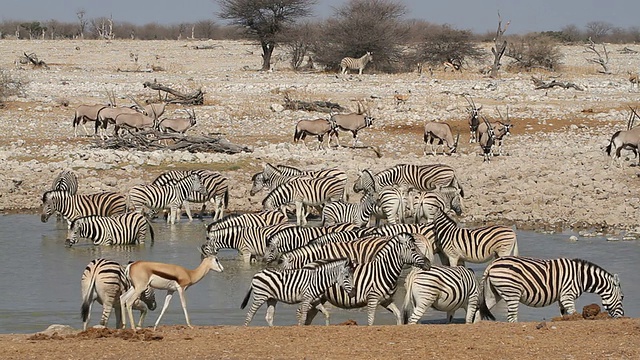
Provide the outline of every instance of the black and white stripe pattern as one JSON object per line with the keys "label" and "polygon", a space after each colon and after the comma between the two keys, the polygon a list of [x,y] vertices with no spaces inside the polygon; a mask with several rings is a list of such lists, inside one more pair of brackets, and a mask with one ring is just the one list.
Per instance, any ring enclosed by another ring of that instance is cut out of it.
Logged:
{"label": "black and white stripe pattern", "polygon": [[154,238],[153,229],[148,219],[141,214],[137,213],[127,213],[125,214],[110,216],[99,216],[93,215],[79,218],[73,221],[69,230],[65,245],[70,246],[77,243],[79,238],[86,238],[92,240],[94,245],[131,245],[144,242],[149,231],[151,241],[153,242]]}
{"label": "black and white stripe pattern", "polygon": [[366,193],[358,203],[349,203],[341,200],[327,204],[322,208],[322,226],[328,226],[340,223],[351,223],[357,226],[367,226],[376,204],[376,199],[375,194],[370,193]]}
{"label": "black and white stripe pattern", "polygon": [[371,52],[366,52],[362,57],[358,58],[346,57],[342,59],[340,63],[341,73],[346,74],[349,68],[350,69],[358,70],[359,75],[361,75],[363,70],[369,61],[373,61],[373,57]]}
{"label": "black and white stripe pattern", "polygon": [[438,210],[433,226],[435,234],[436,243],[442,264],[451,266],[464,265],[465,261],[476,263],[482,263],[487,261],[494,257],[500,257],[512,255],[519,256],[518,250],[516,234],[512,228],[498,225],[492,225],[480,227],[472,229],[458,228],[456,222],[443,212]]}
{"label": "black and white stripe pattern", "polygon": [[[93,260],[88,264],[83,272],[81,282],[82,301],[81,314],[83,322],[83,330],[87,330],[87,326],[90,318],[91,308],[93,301],[97,301],[103,306],[103,310],[100,325],[106,326],[112,310],[115,306],[116,314],[116,328],[120,329],[123,325],[120,303],[120,295],[128,290],[131,286],[130,280],[126,274],[124,268],[118,263],[114,261],[101,258]],[[147,287],[139,299],[134,303],[133,308],[139,310],[141,314],[137,327],[142,327],[143,322],[147,312],[147,308],[153,311],[156,307],[155,294],[153,288]]]}
{"label": "black and white stripe pattern", "polygon": [[314,239],[325,234],[332,233],[336,233],[358,229],[356,225],[348,223],[343,223],[327,227],[308,227],[294,226],[283,229],[275,233],[267,239],[267,248],[265,251],[264,261],[269,263],[279,258],[282,253],[287,252],[306,245]]}
{"label": "black and white stripe pattern", "polygon": [[432,225],[420,224],[388,224],[375,228],[375,233],[385,236],[392,236],[404,233],[409,233],[414,237],[416,244],[420,250],[430,262],[432,262],[435,254],[438,250],[436,244],[435,233]]}
{"label": "black and white stripe pattern", "polygon": [[123,195],[113,192],[107,192],[85,195],[71,195],[67,192],[62,190],[51,190],[44,193],[42,198],[43,206],[41,217],[41,222],[46,222],[51,215],[55,213],[60,213],[69,223],[80,217],[92,215],[110,216],[124,213],[126,210],[126,201]]}
{"label": "black and white stripe pattern", "polygon": [[338,176],[334,177],[310,178],[295,178],[277,187],[268,194],[263,201],[264,210],[274,210],[291,203],[295,203],[296,211],[297,225],[306,225],[307,221],[305,216],[303,216],[303,206],[308,205],[315,206],[322,205],[328,202],[342,199],[345,189],[347,179],[346,176]]}
{"label": "black and white stripe pattern", "polygon": [[[393,297],[397,288],[397,283],[404,266],[411,265],[428,269],[430,264],[418,249],[411,234],[400,234],[391,238],[379,252],[373,261],[363,264],[356,264],[354,272],[354,282],[355,294],[348,294],[338,287],[332,286],[322,297],[317,303],[321,304],[327,301],[337,307],[348,309],[367,307],[369,325],[373,325],[376,307],[380,304],[395,315],[398,325],[402,324],[402,314],[393,301]],[[307,316],[307,325],[311,322],[318,309],[312,309]]]}
{"label": "black and white stripe pattern", "polygon": [[363,228],[360,228],[348,231],[334,232],[330,232],[311,240],[308,244],[325,244],[343,242],[350,242],[363,237],[371,235],[378,235],[375,230],[377,229],[373,227],[367,227]]}
{"label": "black and white stripe pattern", "polygon": [[412,208],[414,212],[414,221],[417,223],[424,219],[428,223],[432,223],[434,220],[438,210],[448,213],[452,209],[458,216],[462,214],[462,207],[461,203],[460,190],[453,187],[445,187],[429,192],[420,192],[414,196],[413,201]]}
{"label": "black and white stripe pattern", "polygon": [[77,176],[73,171],[69,170],[64,170],[55,178],[51,188],[51,190],[58,190],[65,191],[71,195],[76,195],[78,188],[78,180]]}
{"label": "black and white stripe pattern", "polygon": [[201,251],[204,256],[215,254],[221,249],[233,249],[237,250],[245,262],[250,263],[252,258],[264,257],[267,240],[272,234],[285,228],[294,225],[290,224],[278,224],[259,227],[232,226],[220,229],[212,230],[207,233],[207,242],[201,247]]}
{"label": "black and white stripe pattern", "polygon": [[[408,274],[405,280],[406,295],[403,308],[404,316],[404,323],[416,324],[429,308],[433,308],[439,311],[447,312],[447,322],[451,322],[457,309],[464,308],[466,312],[465,322],[473,324],[478,304],[479,285],[474,273],[471,269],[460,266],[455,267],[439,266],[432,266],[428,271],[415,268]],[[409,317],[411,306],[414,310]]]}
{"label": "black and white stripe pattern", "polygon": [[161,210],[169,207],[172,210],[167,218],[167,224],[173,224],[179,220],[179,214],[178,210],[182,205],[185,200],[189,198],[190,194],[197,191],[206,196],[207,192],[202,186],[199,175],[193,173],[179,180],[170,180],[164,185],[155,184],[147,185],[140,185],[132,187],[128,194],[128,200],[129,206],[133,208],[138,212],[144,213],[145,209],[154,210]]}
{"label": "black and white stripe pattern", "polygon": [[[268,306],[266,313],[266,320],[269,326],[273,326],[273,319],[275,311],[275,306],[278,301],[290,304],[302,303],[299,312],[299,325],[305,324],[307,313],[311,306],[311,302],[315,300],[331,286],[335,284],[348,293],[353,293],[353,266],[350,261],[343,259],[338,260],[330,261],[323,260],[311,263],[301,269],[280,271],[272,269],[265,269],[254,275],[251,286],[241,305],[241,309],[245,308],[253,291],[253,302],[246,317],[244,325],[248,326],[257,310],[266,302]],[[321,311],[326,314],[328,323],[328,314],[325,309],[321,307]]]}
{"label": "black and white stripe pattern", "polygon": [[386,186],[392,186],[403,187],[408,190],[429,191],[433,190],[439,187],[451,186],[460,189],[460,195],[464,198],[464,193],[459,183],[453,168],[444,164],[417,165],[403,164],[399,164],[381,171],[374,175],[368,170],[364,170],[354,184],[353,191],[377,191]]}
{"label": "black and white stripe pattern", "polygon": [[516,323],[519,302],[532,307],[543,307],[558,302],[562,315],[576,313],[575,300],[584,292],[597,294],[601,297],[603,306],[612,317],[620,317],[624,315],[623,304],[623,295],[618,274],[611,274],[596,264],[580,259],[539,259],[524,257],[505,257],[496,260],[486,268],[481,282],[480,313],[483,318],[495,319],[489,311],[501,299],[505,300],[507,308],[507,321]]}
{"label": "black and white stripe pattern", "polygon": [[331,177],[337,176],[342,177],[346,177],[346,173],[343,171],[335,168],[312,171],[303,170],[284,165],[280,165],[274,166],[268,163],[264,165],[263,171],[253,175],[252,180],[253,185],[250,191],[251,196],[266,188],[270,191],[293,178],[302,176],[314,178]]}
{"label": "black and white stripe pattern", "polygon": [[162,185],[166,185],[172,180],[179,180],[192,174],[197,174],[200,178],[201,183],[207,194],[205,195],[200,191],[195,191],[191,192],[185,201],[184,206],[189,220],[192,220],[190,208],[187,202],[203,204],[200,213],[201,219],[207,202],[211,202],[213,206],[213,211],[212,216],[214,221],[222,218],[225,210],[228,205],[228,179],[217,172],[206,170],[192,170],[190,171],[169,171],[160,175],[154,180],[152,184]]}
{"label": "black and white stripe pattern", "polygon": [[323,259],[327,260],[332,259],[347,258],[356,263],[360,264],[372,261],[379,252],[388,242],[390,238],[374,235],[359,238],[345,242],[330,242],[326,243],[322,242],[312,243],[287,253],[282,254],[282,268],[286,270],[300,268],[311,262]]}
{"label": "black and white stripe pattern", "polygon": [[385,187],[378,192],[378,198],[375,209],[376,224],[379,224],[379,219],[386,219],[388,224],[397,224],[405,221],[405,212],[407,204],[405,199],[406,193],[403,189],[395,187]]}
{"label": "black and white stripe pattern", "polygon": [[287,217],[277,210],[271,210],[269,211],[262,211],[253,213],[237,214],[230,215],[213,222],[206,227],[208,232],[215,230],[233,226],[254,227],[260,227],[285,223],[288,221]]}

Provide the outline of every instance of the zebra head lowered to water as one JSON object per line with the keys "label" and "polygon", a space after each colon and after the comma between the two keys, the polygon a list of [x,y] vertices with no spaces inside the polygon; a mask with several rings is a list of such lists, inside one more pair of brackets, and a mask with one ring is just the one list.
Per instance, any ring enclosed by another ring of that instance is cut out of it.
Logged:
{"label": "zebra head lowered to water", "polygon": [[78,238],[87,238],[93,241],[93,245],[126,245],[140,243],[144,243],[148,231],[152,242],[154,241],[154,233],[150,221],[145,217],[138,213],[127,213],[108,217],[93,215],[79,218],[73,221],[69,229],[65,245],[70,247],[78,242]]}
{"label": "zebra head lowered to water", "polygon": [[584,292],[597,294],[601,297],[603,306],[612,317],[616,318],[624,316],[623,303],[623,294],[618,275],[610,273],[597,265],[585,260],[561,258],[557,259],[538,259],[526,257],[503,257],[496,260],[486,268],[482,278],[481,285],[480,303],[479,307],[482,318],[496,319],[490,311],[501,299],[506,302],[507,310],[507,321],[516,323],[519,302],[532,307],[542,307],[558,303],[562,315],[576,313],[575,300]]}

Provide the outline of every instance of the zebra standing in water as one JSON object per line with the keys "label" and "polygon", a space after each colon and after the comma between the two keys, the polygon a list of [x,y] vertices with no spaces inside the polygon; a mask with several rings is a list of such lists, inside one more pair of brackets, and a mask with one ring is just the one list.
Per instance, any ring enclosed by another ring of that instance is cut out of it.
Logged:
{"label": "zebra standing in water", "polygon": [[[78,180],[77,176],[73,171],[69,170],[65,170],[56,176],[52,185],[51,190],[58,190],[65,191],[71,195],[76,195],[78,188]],[[57,213],[57,219],[59,222],[62,218],[61,213]]]}
{"label": "zebra standing in water", "polygon": [[207,226],[207,232],[233,226],[258,227],[285,223],[289,220],[279,210],[272,210],[270,211],[263,211],[251,213],[229,215],[219,220],[213,222]]}
{"label": "zebra standing in water", "polygon": [[322,226],[334,225],[340,223],[351,223],[357,226],[367,226],[376,205],[376,194],[370,193],[366,193],[358,203],[350,203],[342,201],[342,200],[330,203],[324,206],[322,210]]}
{"label": "zebra standing in water", "polygon": [[[278,301],[290,304],[302,303],[299,311],[298,324],[303,325],[307,318],[307,314],[311,306],[311,302],[315,300],[325,292],[331,286],[335,284],[350,294],[354,291],[353,278],[353,264],[348,260],[341,259],[337,260],[322,260],[305,265],[302,269],[280,271],[272,269],[265,269],[254,275],[251,286],[240,307],[244,309],[248,303],[253,289],[254,295],[253,302],[246,317],[244,325],[248,326],[256,312],[265,302],[267,303],[266,320],[269,326],[273,326],[275,307]],[[320,305],[320,311],[328,315],[325,308]]]}
{"label": "zebra standing in water", "polygon": [[[416,324],[424,314],[426,310],[432,307],[437,310],[447,312],[447,320],[450,324],[457,309],[465,308],[466,314],[465,320],[467,324],[479,321],[479,317],[475,317],[478,303],[478,282],[473,271],[462,266],[453,267],[441,266],[432,266],[428,271],[415,268],[408,274],[405,281],[406,294],[403,309],[404,317],[404,323]],[[409,318],[410,306],[413,306],[413,312]]]}
{"label": "zebra standing in water", "polygon": [[150,222],[144,215],[137,213],[128,213],[109,217],[93,215],[79,218],[73,221],[69,229],[65,245],[70,247],[78,242],[78,237],[91,239],[94,245],[126,245],[140,243],[144,243],[145,238],[148,230],[152,243],[154,240],[154,233]]}
{"label": "zebra standing in water", "polygon": [[274,210],[290,203],[295,203],[296,211],[297,225],[306,225],[307,221],[303,209],[303,205],[319,206],[331,201],[336,201],[342,199],[345,190],[347,179],[346,175],[342,176],[315,178],[295,178],[271,191],[263,200],[263,205],[265,210]]}
{"label": "zebra standing in water", "polygon": [[175,224],[179,218],[179,214],[178,210],[191,193],[198,191],[204,196],[207,196],[207,191],[202,185],[199,175],[193,173],[179,180],[171,180],[165,185],[151,184],[153,185],[140,185],[132,187],[128,194],[128,204],[136,211],[144,214],[144,209],[146,208],[152,211],[159,210],[169,207],[171,208],[170,214],[167,218],[167,224]]}
{"label": "zebra standing in water", "polygon": [[451,266],[464,265],[465,261],[476,263],[483,263],[494,257],[498,258],[511,255],[515,256],[519,256],[516,234],[512,228],[498,225],[492,225],[480,227],[472,229],[458,228],[456,222],[443,212],[442,209],[438,209],[433,225],[437,247],[442,264]]}
{"label": "zebra standing in water", "polygon": [[[81,314],[83,322],[83,330],[87,331],[87,326],[89,321],[92,304],[94,300],[103,305],[103,310],[100,325],[106,327],[113,307],[115,307],[116,315],[116,328],[119,329],[123,327],[120,303],[120,295],[128,290],[131,286],[130,280],[126,274],[124,268],[118,263],[114,261],[101,258],[93,260],[88,264],[83,272],[81,282],[82,301]],[[156,309],[155,294],[153,288],[147,287],[139,299],[134,304],[133,308],[139,310],[141,314],[137,327],[142,327],[143,322],[147,312],[147,308],[152,311]]]}
{"label": "zebra standing in water", "polygon": [[160,175],[154,180],[152,184],[162,185],[166,185],[172,180],[179,180],[194,173],[199,176],[203,187],[206,189],[207,194],[203,195],[201,191],[195,191],[190,193],[184,204],[185,210],[190,221],[192,221],[191,211],[188,202],[198,203],[203,204],[199,215],[202,220],[207,201],[212,203],[214,209],[212,214],[213,220],[218,220],[222,218],[225,210],[228,205],[228,179],[217,172],[206,170],[192,170],[190,171],[169,171]]}
{"label": "zebra standing in water", "polygon": [[[354,272],[354,281],[355,295],[349,294],[334,285],[317,300],[312,305],[322,304],[327,301],[337,307],[348,309],[367,307],[369,325],[373,325],[376,307],[380,304],[395,315],[398,325],[402,325],[402,314],[393,301],[393,297],[397,289],[397,282],[405,265],[411,265],[425,269],[429,269],[431,264],[418,249],[412,236],[404,233],[392,237],[380,251],[373,261],[363,264],[356,264]],[[312,308],[307,316],[306,324],[310,324],[320,308]]]}
{"label": "zebra standing in water", "polygon": [[526,257],[503,257],[494,261],[485,269],[481,283],[481,291],[479,309],[483,318],[495,319],[490,311],[500,299],[504,299],[507,307],[507,321],[516,323],[519,302],[532,307],[542,307],[550,305],[555,302],[559,303],[561,315],[576,313],[575,300],[584,292],[597,294],[601,297],[603,306],[613,318],[624,316],[623,303],[623,294],[618,275],[609,273],[599,266],[585,260],[561,258],[557,259],[538,259]]}
{"label": "zebra standing in water", "polygon": [[108,192],[86,195],[71,195],[67,192],[62,190],[51,190],[44,193],[42,198],[43,206],[41,217],[41,222],[46,222],[51,215],[55,213],[60,213],[66,219],[69,224],[76,219],[80,217],[92,215],[110,216],[125,213],[126,209],[126,201],[123,195],[113,192]]}
{"label": "zebra standing in water", "polygon": [[378,191],[385,186],[394,186],[403,187],[408,190],[429,191],[433,190],[439,187],[451,186],[460,189],[460,196],[464,198],[464,192],[457,179],[454,169],[447,165],[441,164],[419,165],[399,164],[381,171],[374,175],[368,170],[363,170],[354,184],[353,189],[355,192],[366,191]]}
{"label": "zebra standing in water", "polygon": [[347,57],[343,58],[340,63],[341,73],[346,74],[348,69],[357,69],[360,76],[364,68],[368,62],[373,62],[373,57],[371,52],[366,52],[363,56],[359,58],[355,58]]}
{"label": "zebra standing in water", "polygon": [[205,256],[216,254],[219,249],[236,249],[242,257],[245,263],[251,263],[251,258],[264,257],[267,240],[272,234],[284,228],[294,226],[293,224],[284,223],[259,227],[234,226],[208,231],[205,244],[201,246],[201,253]]}

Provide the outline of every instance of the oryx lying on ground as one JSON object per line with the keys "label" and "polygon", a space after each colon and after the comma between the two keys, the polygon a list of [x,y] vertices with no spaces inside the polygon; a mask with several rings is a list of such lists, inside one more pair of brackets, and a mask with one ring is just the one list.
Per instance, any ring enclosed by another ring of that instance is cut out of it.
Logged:
{"label": "oryx lying on ground", "polygon": [[430,121],[424,124],[424,140],[425,144],[424,151],[423,150],[425,156],[427,153],[427,144],[431,144],[431,151],[434,156],[436,155],[436,146],[443,146],[443,153],[445,153],[444,147],[445,143],[449,150],[449,155],[455,153],[457,148],[459,136],[454,140],[450,125],[449,124],[432,121]]}
{"label": "oryx lying on ground", "polygon": [[158,123],[158,129],[163,132],[172,132],[184,134],[187,130],[196,125],[196,117],[195,112],[192,108],[191,110],[185,110],[189,117],[187,118],[172,118],[164,119]]}

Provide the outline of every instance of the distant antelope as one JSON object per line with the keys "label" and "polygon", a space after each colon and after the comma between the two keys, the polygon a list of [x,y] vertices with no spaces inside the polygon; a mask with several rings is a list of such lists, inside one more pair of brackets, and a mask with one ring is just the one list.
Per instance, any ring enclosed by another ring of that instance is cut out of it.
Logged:
{"label": "distant antelope", "polygon": [[[81,105],[76,108],[74,115],[73,124],[74,132],[74,136],[77,137],[77,126],[81,124],[85,131],[85,135],[90,135],[85,125],[87,121],[91,121],[96,122],[98,117],[98,113],[103,109],[108,107],[112,107],[111,104],[106,105],[98,104],[96,105]],[[96,135],[97,131],[97,126],[96,128],[96,133],[93,134]]]}
{"label": "distant antelope", "polygon": [[411,95],[411,91],[409,89],[408,94],[401,94],[397,91],[395,91],[394,96],[394,98],[396,106],[398,106],[407,102],[409,99]]}
{"label": "distant antelope", "polygon": [[460,71],[461,73],[462,69],[462,65],[460,61],[456,59],[452,59],[451,61],[447,61],[443,62],[444,70],[444,72],[447,72],[447,70],[451,70],[453,72]]}
{"label": "distant antelope", "polygon": [[163,132],[172,132],[184,134],[187,130],[196,125],[196,117],[195,112],[192,108],[191,110],[185,110],[188,115],[188,118],[178,118],[164,119],[158,123],[158,129]]}
{"label": "distant antelope", "polygon": [[346,74],[349,69],[357,69],[360,76],[364,68],[368,62],[373,62],[373,57],[371,52],[367,52],[366,54],[359,58],[355,58],[347,57],[343,58],[340,63],[341,71],[342,74]]}
{"label": "distant antelope", "polygon": [[637,73],[629,71],[627,71],[629,76],[629,80],[631,84],[631,90],[635,89],[633,87],[640,88],[640,75]]}
{"label": "distant antelope", "polygon": [[470,143],[476,142],[477,138],[477,133],[478,127],[480,123],[479,112],[482,108],[482,104],[480,107],[476,107],[475,103],[471,97],[463,94],[463,96],[469,104],[468,110],[470,114],[469,122],[470,130]]}
{"label": "distant antelope", "polygon": [[427,152],[427,144],[431,144],[431,151],[434,156],[436,155],[436,146],[442,146],[446,145],[450,149],[449,155],[455,153],[458,143],[459,136],[454,140],[450,125],[445,123],[441,123],[433,121],[430,121],[424,124],[424,140],[425,144],[424,151],[425,156]]}

